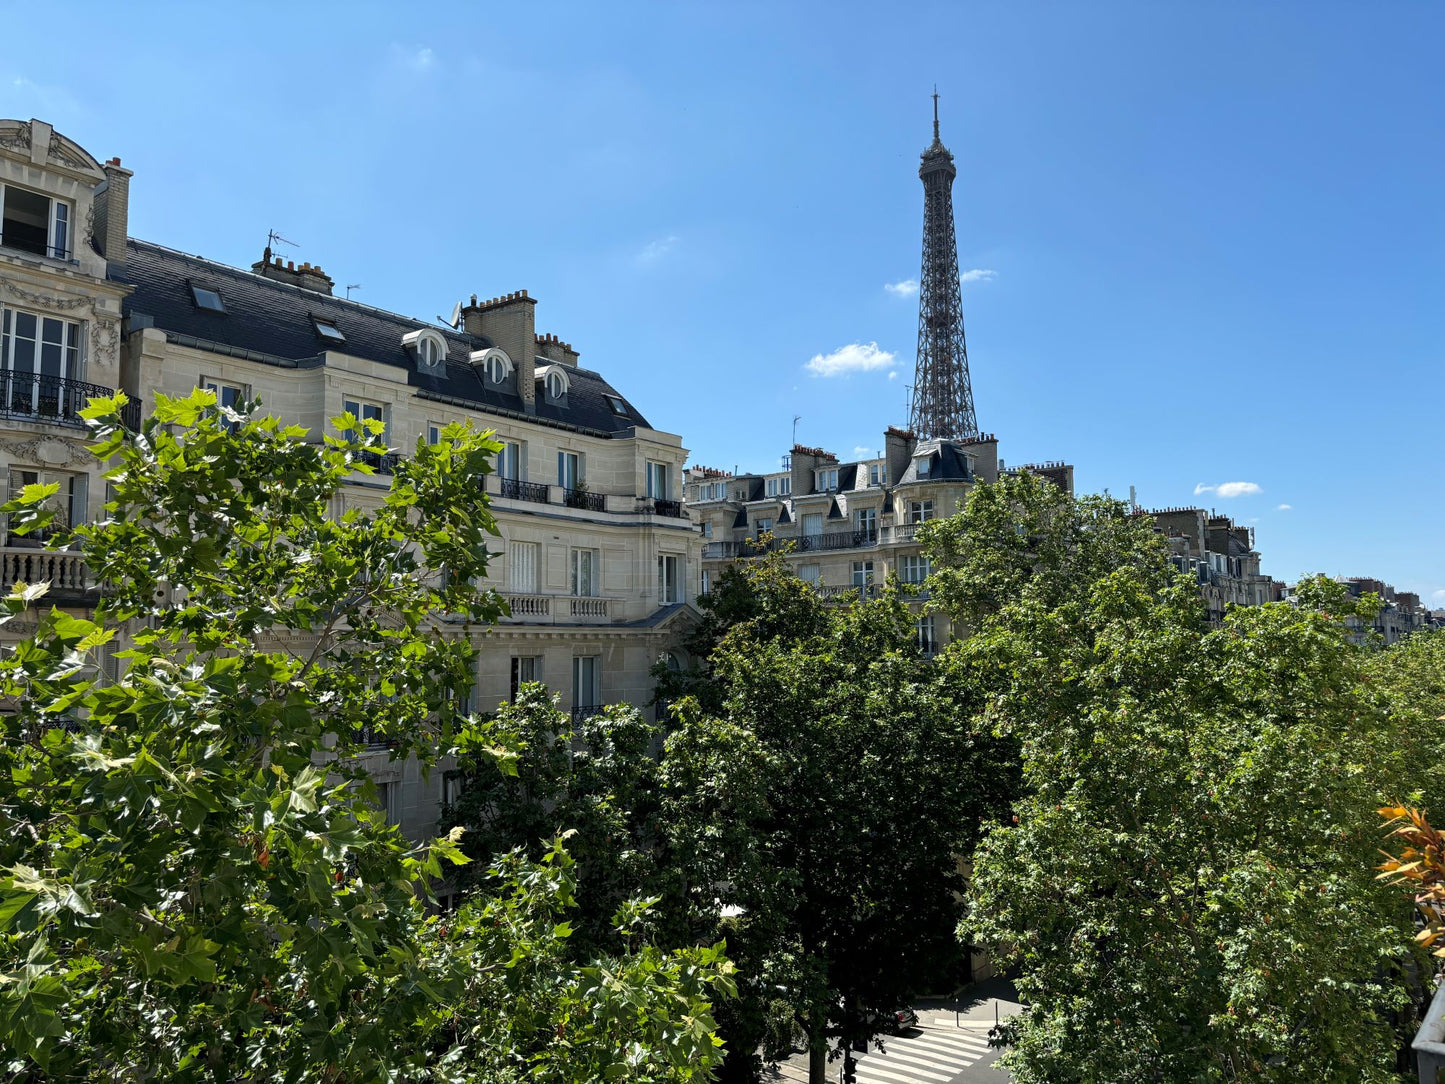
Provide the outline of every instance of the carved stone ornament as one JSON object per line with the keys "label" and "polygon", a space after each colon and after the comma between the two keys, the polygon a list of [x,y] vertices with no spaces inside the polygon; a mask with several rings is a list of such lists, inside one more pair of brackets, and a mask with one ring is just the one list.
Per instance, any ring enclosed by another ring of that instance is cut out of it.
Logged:
{"label": "carved stone ornament", "polygon": [[12,127],[0,128],[0,147],[16,150],[29,151],[31,144],[31,126],[25,122],[20,122]]}
{"label": "carved stone ornament", "polygon": [[91,354],[94,361],[106,367],[114,367],[117,362],[120,319],[111,313],[96,312],[94,316]]}
{"label": "carved stone ornament", "polygon": [[92,467],[96,460],[83,443],[56,437],[45,437],[28,440],[0,440],[0,450],[9,453],[17,463],[30,463],[52,467]]}
{"label": "carved stone ornament", "polygon": [[66,146],[67,142],[63,137],[53,132],[48,149],[48,158],[70,168],[83,171],[89,171],[93,168],[91,164],[71,154]]}
{"label": "carved stone ornament", "polygon": [[54,311],[70,311],[95,304],[95,299],[88,297],[61,299],[27,290],[6,279],[0,279],[0,286],[14,297],[40,307]]}

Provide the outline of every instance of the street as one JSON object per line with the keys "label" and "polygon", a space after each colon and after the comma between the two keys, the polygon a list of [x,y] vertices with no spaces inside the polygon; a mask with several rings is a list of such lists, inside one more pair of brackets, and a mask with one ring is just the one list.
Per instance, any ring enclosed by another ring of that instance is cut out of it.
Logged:
{"label": "street", "polygon": [[[922,1001],[914,1007],[920,1023],[900,1036],[883,1037],[883,1050],[871,1045],[869,1052],[855,1054],[857,1084],[1004,1084],[1012,1078],[995,1065],[1002,1051],[988,1047],[987,1036],[996,1019],[1006,1019],[1020,1010],[1012,984],[1003,979],[991,979],[968,988],[955,999]],[[791,1084],[805,1084],[808,1078],[807,1052],[799,1051],[763,1079]],[[828,1081],[837,1081],[843,1063],[837,1058],[829,1064]]]}

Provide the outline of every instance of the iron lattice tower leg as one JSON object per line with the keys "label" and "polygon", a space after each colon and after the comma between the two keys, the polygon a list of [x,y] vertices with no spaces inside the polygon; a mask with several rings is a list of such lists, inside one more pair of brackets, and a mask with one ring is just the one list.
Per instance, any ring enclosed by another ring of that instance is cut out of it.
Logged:
{"label": "iron lattice tower leg", "polygon": [[939,140],[937,97],[934,93],[934,142],[922,153],[919,174],[924,187],[923,255],[919,286],[919,324],[916,366],[910,415],[910,427],[920,439],[968,439],[978,435],[966,347],[951,192],[956,173],[952,155]]}

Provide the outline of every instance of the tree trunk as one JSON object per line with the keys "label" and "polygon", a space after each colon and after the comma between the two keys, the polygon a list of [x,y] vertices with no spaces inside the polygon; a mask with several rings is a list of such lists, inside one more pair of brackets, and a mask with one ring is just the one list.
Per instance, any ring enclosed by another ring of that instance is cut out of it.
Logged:
{"label": "tree trunk", "polygon": [[827,1059],[828,1049],[826,1037],[820,1028],[809,1034],[808,1048],[809,1052],[809,1084],[827,1084]]}

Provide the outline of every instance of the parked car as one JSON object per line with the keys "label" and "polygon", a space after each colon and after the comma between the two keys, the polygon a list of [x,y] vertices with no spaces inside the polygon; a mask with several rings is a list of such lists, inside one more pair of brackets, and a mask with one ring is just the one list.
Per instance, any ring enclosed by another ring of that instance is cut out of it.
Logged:
{"label": "parked car", "polygon": [[874,1025],[878,1030],[886,1034],[902,1034],[910,1029],[918,1026],[919,1019],[917,1014],[911,1007],[903,1006],[890,1013],[870,1014],[869,1023]]}

